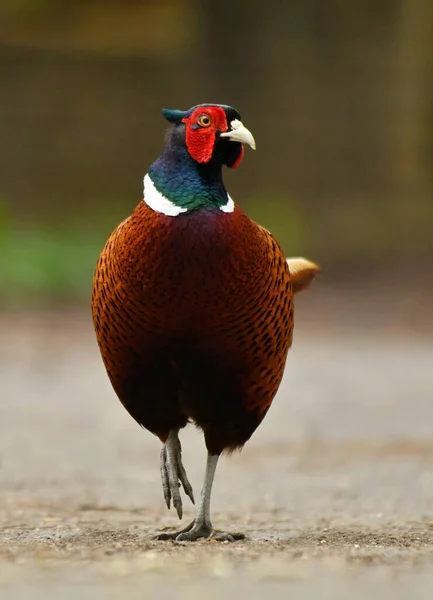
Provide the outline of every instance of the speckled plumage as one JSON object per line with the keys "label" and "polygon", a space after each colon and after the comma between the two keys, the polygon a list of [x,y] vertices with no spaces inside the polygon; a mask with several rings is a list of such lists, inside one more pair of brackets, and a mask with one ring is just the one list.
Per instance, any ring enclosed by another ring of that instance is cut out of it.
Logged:
{"label": "speckled plumage", "polygon": [[293,331],[293,299],[289,269],[282,251],[272,235],[249,219],[238,206],[233,213],[224,213],[215,208],[196,211],[173,218],[155,213],[142,201],[130,218],[123,222],[111,236],[100,258],[95,275],[93,294],[93,314],[98,341],[106,368],[114,388],[125,407],[138,422],[165,441],[171,428],[184,427],[190,418],[203,428],[208,449],[214,454],[243,445],[261,421],[269,407],[280,383]]}

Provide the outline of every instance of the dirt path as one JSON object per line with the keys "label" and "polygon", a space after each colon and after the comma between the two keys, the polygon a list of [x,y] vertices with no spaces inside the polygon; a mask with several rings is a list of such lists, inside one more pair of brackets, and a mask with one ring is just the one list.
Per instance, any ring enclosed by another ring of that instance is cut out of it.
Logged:
{"label": "dirt path", "polygon": [[[9,317],[2,318],[0,434],[0,521],[0,597],[9,599],[94,598],[174,598],[219,598],[223,597],[286,598],[289,590],[297,598],[430,598],[433,587],[433,341],[428,335],[409,336],[404,328],[390,327],[376,315],[379,328],[348,327],[346,315],[326,325],[306,322],[307,308],[300,311],[297,335],[281,391],[266,420],[242,453],[222,460],[218,470],[213,501],[214,525],[247,533],[247,540],[233,544],[155,542],[152,535],[162,527],[179,526],[176,517],[164,507],[159,478],[159,442],[132,422],[113,395],[100,362],[87,317],[76,315]],[[182,435],[185,465],[198,496],[206,456],[201,436],[191,428]],[[193,516],[192,506],[185,502],[184,523]]]}

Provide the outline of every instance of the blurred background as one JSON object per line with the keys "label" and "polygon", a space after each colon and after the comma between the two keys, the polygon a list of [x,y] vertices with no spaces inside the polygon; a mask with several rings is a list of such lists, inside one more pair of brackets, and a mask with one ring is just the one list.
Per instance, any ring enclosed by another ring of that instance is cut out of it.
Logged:
{"label": "blurred background", "polygon": [[235,105],[258,141],[257,153],[249,152],[240,170],[225,173],[231,194],[251,216],[275,232],[288,254],[306,254],[324,266],[326,285],[343,283],[384,289],[393,282],[403,293],[413,293],[412,283],[401,289],[401,273],[413,278],[414,288],[425,287],[433,241],[433,6],[430,0],[310,0],[298,1],[163,0],[1,0],[0,11],[0,304],[4,307],[88,306],[92,272],[100,249],[114,226],[131,212],[141,197],[143,174],[161,150],[166,124],[160,113],[161,107],[186,108],[203,101]]}
{"label": "blurred background", "polygon": [[[308,292],[297,297],[295,339],[281,388],[267,418],[242,453],[221,462],[213,497],[216,525],[268,540],[256,553],[301,549],[302,561],[335,554],[366,569],[408,561],[410,547],[417,566],[424,551],[432,558],[433,362],[433,1],[427,0],[0,0],[0,525],[0,563],[16,564],[16,581],[29,582],[29,562],[34,556],[39,570],[51,558],[84,578],[92,573],[90,560],[111,562],[124,551],[127,566],[133,553],[144,554],[143,537],[164,525],[178,525],[163,503],[158,470],[160,444],[129,417],[112,391],[97,348],[90,315],[91,282],[98,255],[111,232],[142,200],[142,178],[161,150],[167,125],[160,112],[163,107],[185,109],[202,102],[235,105],[257,142],[257,152],[247,149],[241,168],[224,173],[231,196],[255,219],[274,232],[288,256],[303,255],[320,263],[323,272]],[[197,496],[203,473],[205,448],[192,426],[182,433],[185,463]],[[346,592],[331,597],[373,597],[349,580]],[[40,576],[32,590],[32,597],[48,598]],[[240,597],[237,577],[228,580],[232,596]],[[313,577],[314,598],[323,595],[321,580]],[[400,536],[415,524],[420,530],[409,539]],[[158,586],[171,585],[164,566]],[[254,579],[254,599],[266,595]],[[340,579],[340,568],[332,568],[330,580]],[[397,596],[402,582],[392,574]],[[192,517],[192,506],[185,506],[185,519]],[[268,539],[287,540],[276,548]],[[127,576],[129,566],[117,570]]]}

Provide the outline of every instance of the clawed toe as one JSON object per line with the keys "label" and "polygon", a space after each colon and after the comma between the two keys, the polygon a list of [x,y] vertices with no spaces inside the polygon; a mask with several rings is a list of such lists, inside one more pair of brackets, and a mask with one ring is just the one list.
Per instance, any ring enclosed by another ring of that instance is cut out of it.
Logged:
{"label": "clawed toe", "polygon": [[198,523],[194,521],[188,529],[178,533],[175,539],[177,542],[188,541],[195,541],[199,539],[207,539],[211,537],[213,530],[211,524],[206,522]]}
{"label": "clawed toe", "polygon": [[170,532],[162,532],[155,537],[155,539],[162,541],[172,540],[178,542],[190,542],[203,539],[220,542],[233,542],[245,539],[245,535],[237,532],[231,533],[224,532],[217,530],[213,530],[211,523],[197,523],[194,521],[180,531]]}
{"label": "clawed toe", "polygon": [[186,527],[179,531],[164,532],[164,531],[160,533],[156,536],[155,537],[156,540],[164,541],[169,540],[176,540],[179,535],[184,533],[187,532],[192,529],[194,525],[194,521],[191,521]]}
{"label": "clawed toe", "polygon": [[202,522],[198,523],[194,520],[181,530],[172,532],[162,532],[156,536],[156,539],[161,541],[168,540],[173,540],[178,542],[185,541],[193,541],[204,538],[210,538],[213,533],[213,529],[211,523]]}
{"label": "clawed toe", "polygon": [[179,519],[181,519],[183,512],[182,501],[179,490],[181,483],[185,492],[194,504],[194,497],[192,487],[188,480],[182,461],[181,445],[176,431],[171,431],[162,449],[160,459],[160,466],[162,483],[164,498],[169,509],[172,500],[173,505],[177,512]]}

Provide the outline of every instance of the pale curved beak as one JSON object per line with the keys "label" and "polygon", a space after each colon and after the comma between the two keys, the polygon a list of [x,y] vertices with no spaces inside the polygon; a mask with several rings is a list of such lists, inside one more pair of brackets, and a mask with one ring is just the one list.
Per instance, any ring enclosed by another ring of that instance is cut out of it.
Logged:
{"label": "pale curved beak", "polygon": [[253,136],[251,132],[244,126],[240,120],[236,119],[230,122],[231,130],[220,134],[220,137],[225,137],[232,141],[235,141],[247,144],[253,149],[256,150],[256,144]]}

